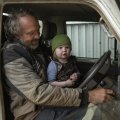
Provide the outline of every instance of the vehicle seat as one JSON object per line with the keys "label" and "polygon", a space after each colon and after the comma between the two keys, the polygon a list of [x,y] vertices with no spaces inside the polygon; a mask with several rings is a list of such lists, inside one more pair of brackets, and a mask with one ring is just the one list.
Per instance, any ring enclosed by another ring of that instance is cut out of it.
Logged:
{"label": "vehicle seat", "polygon": [[[3,105],[4,109],[3,107],[4,112],[5,120],[14,120],[14,116],[12,112],[11,113],[10,103],[11,105],[11,100],[10,96],[9,96],[7,91],[9,90],[6,84],[5,79],[4,72],[3,71],[3,67],[1,70],[1,76],[2,74],[1,79],[2,92],[3,94],[2,93],[3,97]],[[2,66],[2,61],[1,63],[1,68]],[[1,56],[2,58],[2,53]]]}
{"label": "vehicle seat", "polygon": [[3,16],[2,19],[3,23],[2,21],[2,30],[1,34],[2,32],[1,37],[2,37],[1,42],[1,49],[0,53],[1,61],[0,62],[1,66],[0,64],[1,68],[1,83],[0,81],[2,88],[3,94],[3,98],[4,102],[3,100],[4,104],[3,102],[4,106],[3,104],[4,108],[3,108],[5,115],[5,120],[14,120],[14,118],[13,114],[10,109],[10,104],[11,100],[10,97],[7,92],[4,84],[5,77],[4,76],[2,65],[3,65],[2,62],[2,48],[4,44],[7,39],[4,31],[4,22],[7,18],[7,16]]}
{"label": "vehicle seat", "polygon": [[41,41],[40,45],[41,44],[42,51],[44,52],[45,58],[48,58],[48,63],[52,55],[51,44],[50,45],[51,40],[57,33],[57,27],[55,23],[51,22],[43,22],[43,28],[40,43]]}
{"label": "vehicle seat", "polygon": [[5,120],[14,120],[14,116],[10,109],[10,104],[11,100],[5,89],[3,87],[3,91],[4,103],[5,116]]}

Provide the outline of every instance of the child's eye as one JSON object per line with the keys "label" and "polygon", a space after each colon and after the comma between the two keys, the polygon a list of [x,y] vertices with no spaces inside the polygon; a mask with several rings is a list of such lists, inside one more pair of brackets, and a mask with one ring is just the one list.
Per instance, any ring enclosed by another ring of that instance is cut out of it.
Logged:
{"label": "child's eye", "polygon": [[69,49],[71,47],[67,46],[65,48]]}
{"label": "child's eye", "polygon": [[64,47],[60,46],[59,49],[62,49]]}

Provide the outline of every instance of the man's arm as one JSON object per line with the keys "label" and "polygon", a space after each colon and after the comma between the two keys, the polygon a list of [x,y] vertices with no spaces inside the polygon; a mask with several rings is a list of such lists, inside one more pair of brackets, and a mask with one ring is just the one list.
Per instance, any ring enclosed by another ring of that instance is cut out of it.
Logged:
{"label": "man's arm", "polygon": [[[21,92],[31,101],[36,104],[40,105],[51,106],[64,106],[62,107],[69,106],[80,106],[81,99],[79,96],[80,93],[82,93],[82,90],[80,89],[74,89],[64,88],[56,87],[52,86],[45,82],[43,78],[42,77],[37,74],[35,72],[30,64],[24,58],[20,58],[8,63],[4,66],[6,74],[6,75],[9,79],[12,84]],[[41,72],[42,74],[42,71]]]}

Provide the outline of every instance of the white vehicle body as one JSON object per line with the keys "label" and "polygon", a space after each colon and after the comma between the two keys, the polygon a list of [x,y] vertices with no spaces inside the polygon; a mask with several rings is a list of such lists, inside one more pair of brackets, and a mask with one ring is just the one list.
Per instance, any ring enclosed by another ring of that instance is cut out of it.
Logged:
{"label": "white vehicle body", "polygon": [[[118,49],[117,47],[118,53],[118,57],[120,54],[120,44],[119,46],[120,38],[120,13],[119,4],[118,6],[119,1],[117,2],[114,0],[0,0],[0,22],[1,20],[0,28],[1,32],[0,33],[0,37],[1,43],[2,45],[3,38],[2,34],[3,34],[2,30],[3,18],[3,13],[8,13],[9,15],[9,10],[13,8],[22,7],[29,7],[33,6],[33,11],[36,6],[36,12],[38,12],[38,14],[42,15],[42,19],[43,17],[45,21],[47,19],[49,18],[50,21],[54,21],[57,25],[58,29],[57,28],[57,33],[61,33],[66,31],[65,28],[61,22],[69,20],[74,21],[72,20],[81,21],[79,20],[86,21],[86,20],[91,21],[93,18],[93,22],[95,16],[91,16],[95,14],[93,13],[92,15],[92,11],[97,12],[99,16],[99,17],[96,18],[98,22],[107,26],[107,30],[113,38],[114,37],[116,41],[117,39]],[[0,85],[0,120],[5,120],[4,102],[3,97],[2,82],[1,84],[2,79],[2,75],[1,74]],[[88,18],[84,16],[87,12]],[[80,9],[80,7],[81,5],[84,9]],[[119,58],[117,62],[120,63]],[[48,18],[45,16],[48,16],[49,14],[49,17]],[[68,9],[66,7],[67,5]],[[72,5],[73,7],[73,8],[71,7]],[[50,13],[48,12],[49,10],[50,12]],[[65,13],[64,11],[65,9]],[[78,9],[78,13],[77,11]]]}

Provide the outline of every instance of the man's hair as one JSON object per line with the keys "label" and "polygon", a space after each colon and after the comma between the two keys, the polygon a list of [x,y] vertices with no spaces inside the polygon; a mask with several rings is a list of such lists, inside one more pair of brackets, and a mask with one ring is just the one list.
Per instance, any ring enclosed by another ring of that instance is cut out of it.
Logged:
{"label": "man's hair", "polygon": [[35,19],[38,19],[36,15],[29,9],[25,10],[24,9],[20,9],[18,10],[13,10],[10,14],[5,22],[4,27],[5,33],[5,37],[6,35],[7,40],[11,41],[15,41],[13,40],[15,39],[18,34],[19,36],[20,30],[20,26],[19,19],[22,17],[29,15],[35,17]]}

